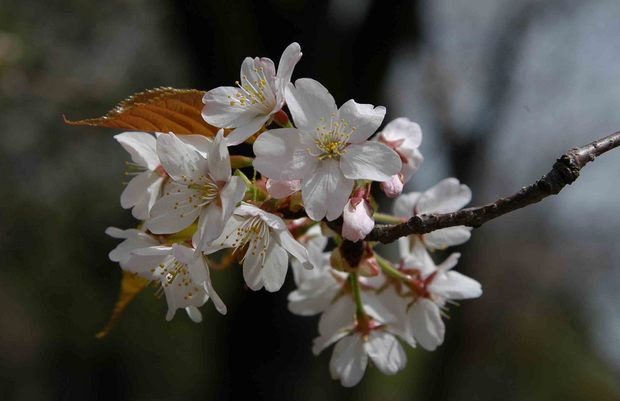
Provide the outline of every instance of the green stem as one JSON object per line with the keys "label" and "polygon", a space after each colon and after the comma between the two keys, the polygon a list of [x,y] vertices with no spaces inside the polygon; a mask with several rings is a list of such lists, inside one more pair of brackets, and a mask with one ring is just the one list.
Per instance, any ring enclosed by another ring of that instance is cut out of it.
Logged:
{"label": "green stem", "polygon": [[391,277],[404,282],[409,282],[410,278],[392,266],[392,263],[375,253],[374,256],[382,270],[385,274]]}
{"label": "green stem", "polygon": [[377,222],[393,224],[399,224],[403,222],[404,221],[399,218],[388,214],[380,213],[374,213],[373,216],[375,221]]}
{"label": "green stem", "polygon": [[241,170],[238,169],[237,168],[233,174],[241,178],[248,188],[249,189],[253,189],[253,184],[251,181]]}
{"label": "green stem", "polygon": [[352,289],[356,307],[356,314],[358,322],[363,324],[368,322],[368,317],[363,306],[361,296],[361,291],[357,273],[349,273],[349,278]]}

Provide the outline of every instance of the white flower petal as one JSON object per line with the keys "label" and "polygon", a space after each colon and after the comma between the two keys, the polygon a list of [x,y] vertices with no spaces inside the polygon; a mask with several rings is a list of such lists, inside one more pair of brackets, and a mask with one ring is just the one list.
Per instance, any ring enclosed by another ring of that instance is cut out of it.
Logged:
{"label": "white flower petal", "polygon": [[267,131],[260,135],[253,145],[253,149],[256,156],[253,163],[254,167],[263,175],[272,179],[283,180],[305,179],[311,176],[318,166],[318,162],[317,158],[309,154],[307,142],[309,138],[304,139],[303,136],[308,135],[294,128],[286,128],[282,129],[276,129]]}
{"label": "white flower petal", "polygon": [[156,140],[153,135],[145,132],[125,132],[114,136],[114,137],[131,156],[133,162],[150,170],[156,169],[160,164],[156,149]]}
{"label": "white flower petal", "polygon": [[313,341],[312,351],[314,355],[318,355],[325,349],[349,334],[352,328],[353,327],[343,330],[329,336],[322,336],[316,337]]}
{"label": "white flower petal", "polygon": [[316,278],[312,280],[304,282],[298,289],[290,293],[288,297],[288,308],[292,313],[303,316],[309,316],[321,313],[328,308],[334,298],[341,289],[342,285],[329,276],[322,278]]}
{"label": "white flower petal", "polygon": [[[263,286],[263,277],[262,264],[263,256],[259,250],[264,249],[264,239],[258,239],[250,242],[250,243],[245,254],[245,259],[243,263],[243,276],[247,286],[254,291],[260,290]],[[252,253],[252,249],[258,250]]]}
{"label": "white flower petal", "polygon": [[166,234],[179,232],[193,223],[200,213],[200,208],[195,208],[193,204],[188,201],[189,197],[195,195],[193,190],[189,190],[182,186],[170,185],[166,194],[156,202],[151,211],[151,217],[146,223],[146,227],[155,234]]}
{"label": "white flower petal", "polygon": [[418,201],[417,207],[420,214],[427,213],[447,213],[457,211],[471,201],[471,191],[467,185],[462,184],[455,178],[446,178],[428,190],[423,193]]}
{"label": "white flower petal", "polygon": [[284,99],[284,91],[291,79],[294,68],[302,56],[300,45],[295,42],[289,45],[284,51],[278,63],[278,70],[276,76],[276,90],[277,88],[276,96],[279,107],[281,107]]}
{"label": "white flower petal", "polygon": [[425,245],[430,249],[444,249],[448,247],[462,244],[469,240],[472,228],[464,226],[456,226],[437,230],[423,235]]}
{"label": "white flower petal", "polygon": [[348,122],[350,127],[355,129],[348,142],[357,144],[361,143],[370,137],[378,128],[381,124],[385,116],[386,111],[385,107],[381,106],[374,107],[372,104],[360,104],[351,99],[344,103],[339,110],[339,120],[344,120]]}
{"label": "white flower petal", "polygon": [[335,347],[330,362],[330,372],[333,379],[338,379],[344,387],[351,387],[356,385],[362,378],[366,369],[368,357],[364,349],[364,342],[360,335],[356,334],[345,337],[338,342]]}
{"label": "white flower petal", "polygon": [[271,115],[258,114],[255,118],[239,126],[229,133],[225,140],[227,146],[235,146],[244,142],[253,135],[258,132],[269,119]]}
{"label": "white flower petal", "polygon": [[153,182],[147,187],[146,192],[142,198],[135,204],[132,210],[132,215],[136,218],[140,220],[146,220],[149,218],[151,209],[154,205],[156,201],[161,197],[162,187],[165,181],[165,178],[160,176],[156,173],[152,173]]}
{"label": "white flower petal", "polygon": [[381,135],[382,139],[389,141],[398,141],[404,138],[404,142],[399,146],[403,148],[416,149],[420,146],[422,140],[422,130],[418,123],[413,122],[407,118],[402,117],[394,120],[387,124],[382,131]]}
{"label": "white flower petal", "polygon": [[337,116],[337,108],[334,99],[327,89],[317,81],[307,78],[297,79],[295,85],[289,84],[286,88],[285,96],[287,105],[292,115],[296,127],[301,130],[313,135],[317,127],[329,124],[330,119]]}
{"label": "white flower petal", "polygon": [[389,180],[391,176],[396,174],[400,171],[402,163],[398,155],[384,144],[377,142],[365,142],[360,144],[352,144],[347,146],[346,151],[341,157],[340,162],[340,167],[345,177],[351,179],[365,179],[382,182]]}
{"label": "white flower petal", "polygon": [[429,290],[433,293],[449,299],[458,300],[476,298],[482,295],[482,291],[480,283],[473,279],[455,271],[449,271],[444,274],[440,274],[429,286]]}
{"label": "white flower petal", "polygon": [[394,374],[403,369],[406,365],[407,359],[404,350],[396,338],[390,333],[383,331],[372,331],[369,335],[368,341],[364,345],[367,353],[375,365],[383,374],[390,375]]}
{"label": "white flower petal", "polygon": [[189,318],[196,323],[198,323],[202,322],[202,315],[200,311],[196,306],[190,305],[185,308],[186,313],[187,313]]}
{"label": "white flower petal", "polygon": [[412,333],[420,345],[427,350],[432,351],[436,349],[443,341],[445,332],[445,327],[440,315],[439,307],[431,301],[425,298],[419,298],[410,308],[408,314],[408,321]]}
{"label": "white flower petal", "polygon": [[222,181],[226,182],[231,176],[231,171],[230,156],[223,135],[225,130],[220,129],[216,135],[207,157],[207,164],[210,175],[217,181]]}
{"label": "white flower petal", "polygon": [[226,220],[230,217],[234,210],[236,206],[243,198],[246,190],[246,186],[241,177],[232,176],[234,177],[230,177],[229,181],[222,189],[220,193],[220,199],[221,199],[223,219]]}
{"label": "white flower petal", "polygon": [[309,261],[309,257],[307,249],[294,238],[286,228],[283,230],[276,232],[276,239],[283,248],[295,258],[302,263],[303,267],[307,269],[312,269],[313,267]]}
{"label": "white flower petal", "polygon": [[354,181],[344,177],[340,169],[338,160],[323,160],[312,176],[303,183],[302,192],[302,196],[306,212],[312,220],[319,221],[326,216],[329,221],[335,220],[341,215],[353,188]]}
{"label": "white flower petal", "polygon": [[265,289],[270,292],[278,291],[282,286],[285,280],[288,267],[288,253],[281,247],[274,243],[267,251],[264,264],[262,266],[262,278]]}
{"label": "white flower petal", "polygon": [[[123,208],[126,209],[130,208],[144,200],[149,201],[151,197],[150,196],[148,190],[151,185],[158,181],[160,182],[159,188],[164,179],[158,173],[147,170],[135,176],[127,185],[121,195],[120,201]],[[143,221],[148,217],[148,209],[146,215],[136,212],[133,216]]]}
{"label": "white flower petal", "polygon": [[193,240],[198,250],[203,251],[208,249],[211,243],[221,235],[224,229],[226,221],[222,208],[213,202],[208,205],[201,208],[200,217],[198,222],[197,229],[194,235]]}
{"label": "white flower petal", "polygon": [[162,164],[167,173],[176,181],[180,181],[184,178],[190,178],[202,175],[207,168],[207,162],[193,146],[182,141],[175,135],[171,133],[159,135],[157,139],[157,153]]}
{"label": "white flower petal", "polygon": [[333,302],[324,312],[320,317],[318,326],[319,332],[322,336],[330,336],[339,331],[352,325],[355,321],[355,304],[350,294],[344,294]]}

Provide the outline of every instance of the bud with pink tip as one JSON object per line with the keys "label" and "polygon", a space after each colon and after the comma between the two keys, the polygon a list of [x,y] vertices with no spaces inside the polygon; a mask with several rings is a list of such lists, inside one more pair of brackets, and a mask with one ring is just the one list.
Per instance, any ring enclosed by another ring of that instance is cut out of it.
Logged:
{"label": "bud with pink tip", "polygon": [[343,219],[342,234],[345,239],[355,242],[363,239],[374,227],[373,211],[367,199],[367,194],[364,188],[357,188],[345,206],[343,212]]}
{"label": "bud with pink tip", "polygon": [[401,174],[398,174],[391,176],[390,180],[385,182],[381,182],[381,188],[386,195],[390,198],[394,198],[398,196],[402,193],[403,187],[403,182]]}
{"label": "bud with pink tip", "polygon": [[277,199],[281,199],[291,195],[301,189],[301,180],[278,180],[268,179],[266,184],[266,188],[268,192],[273,198]]}

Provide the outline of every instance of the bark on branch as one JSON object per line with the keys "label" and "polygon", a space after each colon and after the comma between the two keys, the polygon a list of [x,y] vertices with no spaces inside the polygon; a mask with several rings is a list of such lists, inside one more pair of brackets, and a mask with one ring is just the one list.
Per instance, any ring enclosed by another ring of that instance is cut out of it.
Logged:
{"label": "bark on branch", "polygon": [[453,213],[437,214],[424,214],[415,216],[403,223],[394,225],[378,225],[366,236],[365,241],[378,241],[384,243],[390,243],[401,237],[416,234],[428,233],[441,228],[463,225],[473,227],[478,227],[490,220],[537,202],[551,195],[558,194],[565,186],[573,183],[579,176],[580,170],[588,163],[597,157],[606,152],[620,146],[620,131],[578,148],[571,149],[557,160],[550,171],[533,184],[524,188],[512,195],[483,206],[467,208]]}

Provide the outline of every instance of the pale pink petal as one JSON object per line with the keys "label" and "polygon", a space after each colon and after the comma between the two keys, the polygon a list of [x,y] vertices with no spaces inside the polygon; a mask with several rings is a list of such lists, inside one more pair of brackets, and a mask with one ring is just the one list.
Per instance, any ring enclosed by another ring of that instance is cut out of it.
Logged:
{"label": "pale pink petal", "polygon": [[344,177],[340,169],[338,160],[323,160],[312,176],[303,183],[302,192],[302,196],[306,212],[310,218],[316,221],[321,221],[325,216],[330,221],[334,220],[342,214],[345,205],[353,188],[354,181]]}
{"label": "pale pink petal", "polygon": [[289,84],[286,89],[285,96],[287,105],[291,113],[296,127],[314,136],[316,128],[330,124],[330,119],[337,117],[337,108],[334,99],[327,89],[320,83],[312,79],[306,78],[296,80],[295,85]]}
{"label": "pale pink petal", "polygon": [[[186,187],[170,185],[169,192],[157,201],[151,210],[151,217],[146,223],[146,227],[155,234],[167,234],[179,232],[193,223],[200,213],[200,208],[194,208],[194,201],[189,202],[190,197],[195,197],[194,191],[185,189]],[[176,192],[177,187],[181,192]]]}
{"label": "pale pink petal", "polygon": [[262,278],[265,289],[270,292],[278,291],[282,286],[285,280],[288,267],[288,253],[280,246],[274,244],[268,248],[262,268]]}
{"label": "pale pink petal", "polygon": [[455,178],[446,178],[422,194],[418,202],[417,207],[420,214],[427,213],[447,213],[457,211],[471,201],[471,191],[467,185],[462,184]]}
{"label": "pale pink petal", "polygon": [[231,175],[231,170],[230,157],[227,145],[224,139],[224,130],[220,129],[217,133],[212,145],[209,150],[207,158],[208,169],[211,176],[217,181],[228,181]]}
{"label": "pale pink petal", "polygon": [[276,86],[278,103],[281,108],[284,95],[284,91],[291,79],[294,68],[302,56],[300,45],[295,42],[289,45],[284,51],[280,59],[278,66]]}
{"label": "pale pink petal", "polygon": [[418,123],[413,122],[407,118],[402,117],[394,120],[387,124],[382,131],[380,140],[383,139],[389,141],[394,141],[405,140],[400,147],[414,149],[419,147],[422,141],[422,131]]}
{"label": "pale pink petal", "polygon": [[276,129],[267,131],[260,135],[253,145],[253,149],[256,157],[253,163],[254,167],[263,175],[272,179],[283,180],[305,179],[311,176],[318,166],[318,162],[317,158],[309,154],[307,141],[312,139],[302,137],[308,135],[296,129],[288,128]]}
{"label": "pale pink petal", "polygon": [[401,173],[402,174],[404,183],[407,183],[420,166],[424,159],[421,153],[416,149],[412,151],[405,153],[406,159],[402,164]]}
{"label": "pale pink petal", "polygon": [[320,317],[318,326],[319,332],[322,336],[330,336],[344,328],[351,326],[355,320],[355,305],[351,294],[346,294],[341,297],[337,298],[324,312]]}
{"label": "pale pink petal", "polygon": [[391,176],[400,172],[402,163],[398,155],[384,144],[377,142],[366,142],[359,144],[352,144],[346,147],[346,152],[341,156],[340,163],[340,167],[345,177],[349,179],[365,179],[382,182],[389,180]]}
{"label": "pale pink petal", "polygon": [[386,195],[390,198],[394,198],[398,196],[402,193],[403,187],[403,182],[398,174],[391,176],[389,180],[381,183],[381,188]]}
{"label": "pale pink petal", "polygon": [[360,104],[351,99],[344,103],[340,108],[338,113],[339,117],[339,121],[343,120],[349,124],[349,128],[353,129],[349,142],[356,144],[361,143],[374,134],[384,119],[386,111],[385,107],[381,106],[376,107],[370,104]]}
{"label": "pale pink petal", "polygon": [[276,199],[280,199],[285,198],[300,190],[302,186],[300,180],[278,180],[268,179],[266,183],[266,188],[268,192],[272,197]]}

